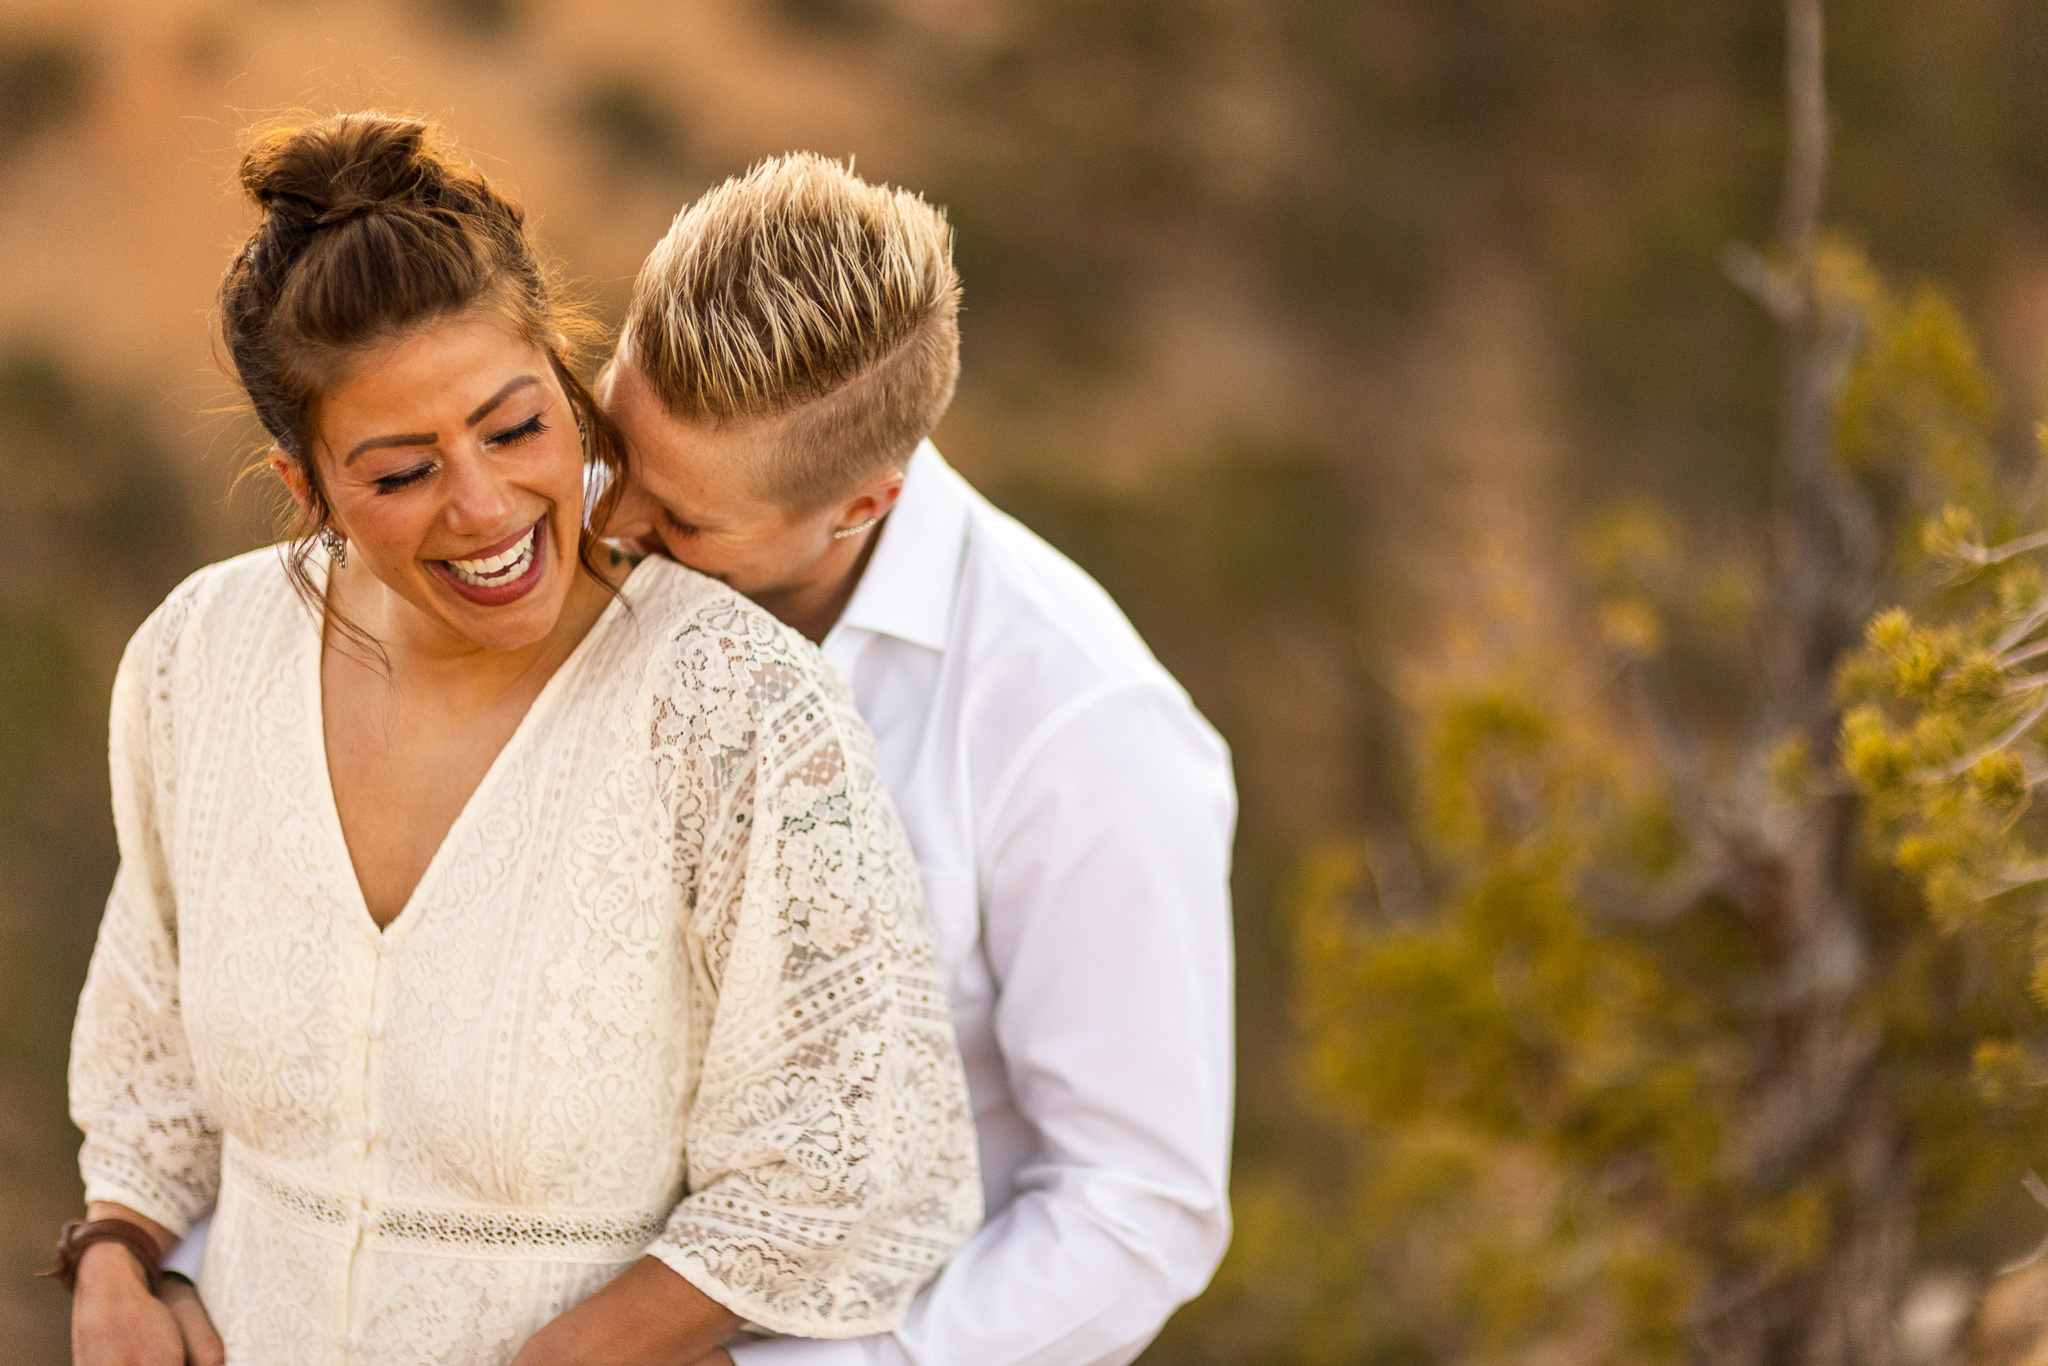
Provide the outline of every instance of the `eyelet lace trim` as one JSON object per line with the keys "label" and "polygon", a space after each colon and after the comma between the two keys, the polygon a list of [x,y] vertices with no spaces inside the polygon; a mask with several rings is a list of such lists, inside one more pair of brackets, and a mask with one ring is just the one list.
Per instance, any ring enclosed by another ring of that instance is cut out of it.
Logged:
{"label": "eyelet lace trim", "polygon": [[640,1254],[663,1230],[670,1206],[639,1210],[554,1212],[530,1209],[391,1203],[370,1206],[370,1223],[363,1225],[364,1201],[307,1184],[229,1139],[223,1154],[223,1189],[246,1195],[291,1225],[351,1241],[360,1226],[367,1242],[382,1248],[451,1253],[467,1257],[618,1263]]}

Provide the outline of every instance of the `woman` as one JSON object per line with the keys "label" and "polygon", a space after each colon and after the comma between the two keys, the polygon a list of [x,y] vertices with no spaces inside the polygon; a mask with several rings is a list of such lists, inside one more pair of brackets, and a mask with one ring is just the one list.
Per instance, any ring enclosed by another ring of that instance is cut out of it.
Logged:
{"label": "woman", "polygon": [[72,1095],[92,1225],[59,1255],[75,1274],[74,1346],[79,1361],[179,1362],[176,1331],[148,1288],[150,1256],[218,1200],[200,1288],[234,1363],[691,1362],[747,1321],[784,1334],[846,1337],[885,1329],[980,1214],[970,1118],[909,857],[855,714],[813,650],[727,589],[661,560],[624,571],[599,561],[581,527],[584,456],[615,462],[599,411],[563,363],[564,325],[515,208],[419,123],[364,113],[265,136],[244,159],[242,182],[265,216],[222,285],[224,340],[304,523],[286,555],[264,551],[203,570],[176,591],[130,643],[114,692],[112,750],[120,864],[72,1042]]}

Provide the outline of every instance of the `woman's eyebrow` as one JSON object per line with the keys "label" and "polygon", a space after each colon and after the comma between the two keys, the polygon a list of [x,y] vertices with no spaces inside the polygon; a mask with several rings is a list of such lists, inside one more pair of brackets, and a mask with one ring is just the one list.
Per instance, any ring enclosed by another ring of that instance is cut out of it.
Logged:
{"label": "woman's eyebrow", "polygon": [[371,450],[390,447],[431,445],[438,440],[437,434],[430,432],[377,437],[366,439],[350,450],[343,461],[344,468],[362,454]]}
{"label": "woman's eyebrow", "polygon": [[[391,447],[433,445],[438,439],[438,433],[427,432],[376,437],[367,439],[353,448],[343,460],[344,467],[366,451]],[[522,388],[539,383],[538,376],[529,374],[514,378],[472,412],[465,420],[466,427],[475,427],[493,410]]]}
{"label": "woman's eyebrow", "polygon": [[474,427],[484,419],[490,412],[519,390],[527,386],[540,383],[537,376],[529,374],[520,376],[510,381],[469,415],[465,420],[465,426]]}

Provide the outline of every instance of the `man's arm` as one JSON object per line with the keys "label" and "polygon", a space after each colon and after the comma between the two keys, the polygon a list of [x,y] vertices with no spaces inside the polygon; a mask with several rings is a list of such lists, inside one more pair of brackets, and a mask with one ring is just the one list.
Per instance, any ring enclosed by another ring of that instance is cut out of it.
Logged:
{"label": "man's arm", "polygon": [[1232,1004],[1228,872],[1235,803],[1223,747],[1178,696],[1147,686],[1110,693],[1059,721],[1019,754],[983,816],[981,872],[985,945],[999,989],[995,1026],[1018,1105],[1041,1137],[1039,1154],[1018,1173],[1018,1196],[993,1217],[919,1298],[899,1332],[843,1342],[777,1340],[734,1349],[738,1366],[1109,1366],[1135,1358],[1174,1309],[1205,1286],[1229,1238],[1226,1189],[1231,1111]]}
{"label": "man's arm", "polygon": [[666,1366],[679,1361],[695,1361],[740,1327],[741,1319],[656,1258],[644,1255],[607,1284],[542,1327],[516,1354],[511,1366]]}

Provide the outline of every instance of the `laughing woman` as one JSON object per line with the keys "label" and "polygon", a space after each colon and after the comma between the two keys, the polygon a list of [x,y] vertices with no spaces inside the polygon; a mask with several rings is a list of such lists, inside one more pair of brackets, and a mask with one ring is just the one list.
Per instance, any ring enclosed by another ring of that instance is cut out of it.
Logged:
{"label": "laughing woman", "polygon": [[120,866],[78,1012],[71,1070],[90,1222],[67,1226],[58,1268],[75,1283],[74,1348],[79,1362],[182,1362],[177,1329],[152,1287],[157,1253],[218,1202],[200,1288],[234,1363],[688,1363],[747,1321],[780,1333],[837,1338],[884,1330],[979,1215],[972,1128],[908,846],[872,768],[869,737],[815,650],[722,586],[659,559],[625,572],[603,562],[582,530],[585,459],[617,463],[599,412],[562,361],[566,332],[516,208],[418,122],[354,114],[261,138],[241,174],[264,217],[222,285],[224,342],[304,521],[292,543],[204,569],[175,591],[133,638],[115,684],[111,745]]}

